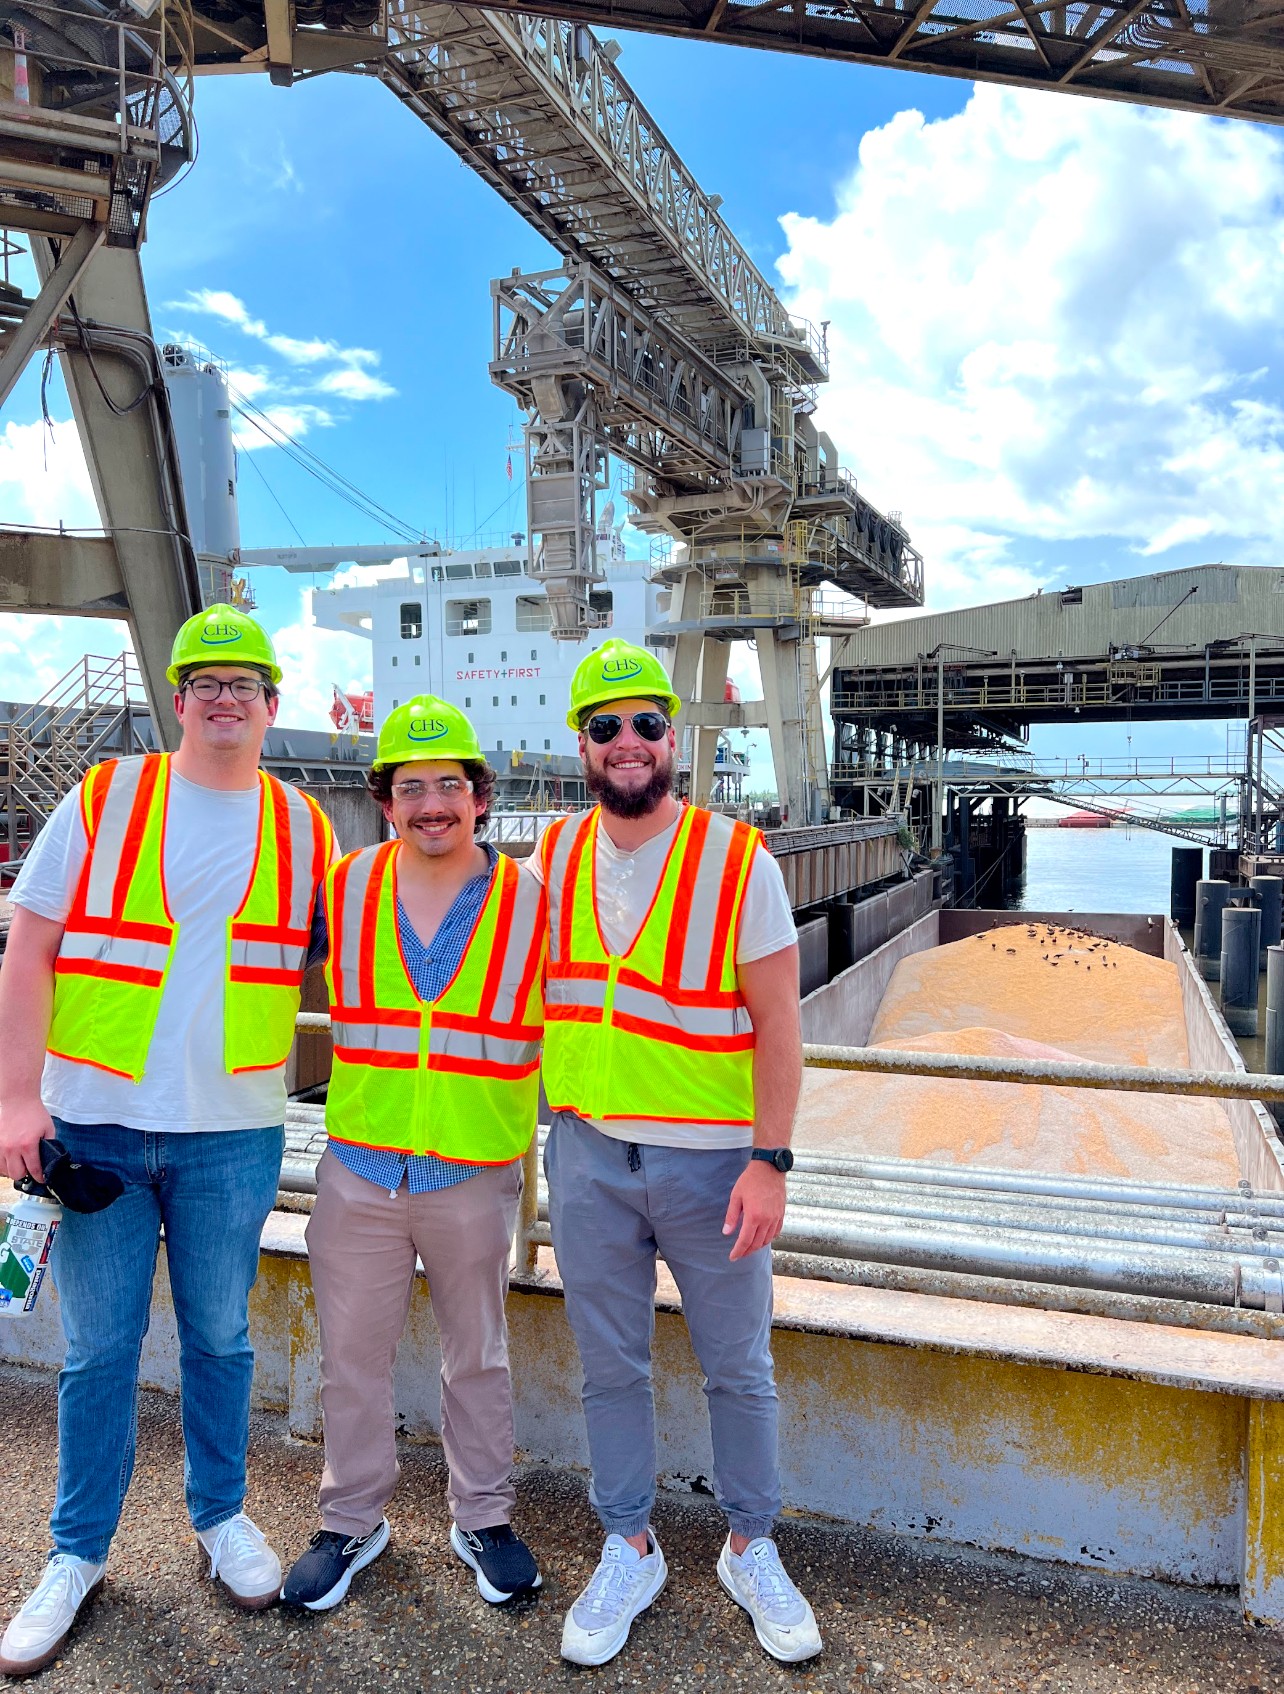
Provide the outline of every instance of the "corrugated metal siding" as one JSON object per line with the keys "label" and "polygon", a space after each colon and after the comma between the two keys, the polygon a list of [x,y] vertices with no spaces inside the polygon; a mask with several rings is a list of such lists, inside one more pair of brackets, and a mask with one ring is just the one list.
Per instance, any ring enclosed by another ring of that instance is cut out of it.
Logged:
{"label": "corrugated metal siding", "polygon": [[[1059,591],[1013,601],[873,625],[838,643],[838,668],[912,665],[941,641],[995,652],[1000,663],[1015,651],[1018,659],[1049,657],[1070,659],[1102,656],[1112,645],[1144,642],[1166,609],[1176,604],[1193,584],[1199,591],[1166,622],[1155,638],[1157,645],[1195,647],[1252,632],[1284,638],[1284,572],[1271,567],[1209,566],[1084,586],[1080,603],[1065,603]],[[946,663],[977,663],[976,655],[946,651]]]}

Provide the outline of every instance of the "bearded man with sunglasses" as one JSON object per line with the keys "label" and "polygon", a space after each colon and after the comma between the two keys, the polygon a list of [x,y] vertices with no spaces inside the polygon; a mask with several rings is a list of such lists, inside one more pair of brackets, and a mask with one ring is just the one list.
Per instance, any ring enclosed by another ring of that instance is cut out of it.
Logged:
{"label": "bearded man with sunglasses", "polygon": [[482,1598],[496,1606],[541,1587],[534,1556],[512,1529],[514,1434],[505,1313],[510,1247],[521,1191],[521,1158],[536,1131],[546,921],[543,891],[510,860],[475,839],[495,783],[468,718],[444,699],[424,695],[394,710],[383,725],[368,785],[397,838],[345,858],[326,880],[324,908],[331,943],[327,971],[335,1046],[326,1110],[329,1144],[317,1170],[317,1202],[306,1232],[320,1334],[325,1463],[320,1489],[321,1528],[287,1575],[282,1599],[312,1612],[333,1608],[390,1541],[386,1509],[397,1483],[393,1365],[421,1259],[441,1340],[441,1436],[449,1468],[450,1548],[474,1573]]}
{"label": "bearded man with sunglasses", "polygon": [[188,1511],[215,1578],[241,1608],[269,1606],[280,1592],[280,1562],[244,1509],[252,1368],[246,1304],[258,1271],[260,1232],[277,1196],[286,1102],[284,1067],[293,1040],[318,888],[335,849],[330,825],[314,801],[258,768],[265,733],[276,717],[281,673],[268,634],[240,609],[218,604],[190,619],[176,636],[169,674],[182,735],[178,752],[97,764],[58,806],[32,848],[11,893],[16,908],[0,980],[0,1167],[12,1178],[41,1175],[40,1141],[56,1137],[74,1160],[116,1176],[123,1192],[103,1211],[65,1214],[52,1253],[67,1349],[58,1391],[59,1461],[49,1563],[0,1643],[0,1673],[26,1675],[58,1656],[81,1606],[99,1587],[134,1464],[139,1353],[146,1333],[162,1224],[179,1341]]}
{"label": "bearded man with sunglasses", "polygon": [[797,1663],[822,1650],[814,1614],[783,1568],[771,1532],[780,1507],[776,1396],[770,1347],[772,1268],[769,1247],[783,1224],[790,1137],[801,1081],[798,947],[784,880],[756,830],[704,809],[680,804],[673,794],[677,701],[656,655],[614,639],[581,661],[572,682],[570,712],[595,810],[550,825],[529,865],[547,890],[549,921],[543,1080],[553,1119],[545,1154],[553,1244],[583,1368],[594,1504],[607,1535],[598,1568],[564,1620],[562,1656],[596,1666],[621,1651],[636,1616],[652,1603],[670,1575],[650,1522],[657,1480],[651,1359],[657,1256],[663,1256],[677,1284],[709,1405],[717,1498],[730,1526],[715,1572],[724,1589],[751,1616],[759,1643],[778,1660]]}

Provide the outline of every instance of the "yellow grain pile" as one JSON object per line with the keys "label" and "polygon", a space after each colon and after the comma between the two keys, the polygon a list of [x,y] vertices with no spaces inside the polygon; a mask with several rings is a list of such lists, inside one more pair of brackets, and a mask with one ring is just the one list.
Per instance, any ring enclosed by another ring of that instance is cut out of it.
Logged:
{"label": "yellow grain pile", "polygon": [[[1096,1091],[808,1071],[796,1142],[808,1148],[953,1163],[1227,1186],[1240,1178],[1228,1117],[1217,1103]],[[1008,926],[909,957],[896,966],[867,1044],[905,1050],[1097,1061],[1182,1068],[1190,1062],[1176,966],[1084,932],[1040,926]]]}

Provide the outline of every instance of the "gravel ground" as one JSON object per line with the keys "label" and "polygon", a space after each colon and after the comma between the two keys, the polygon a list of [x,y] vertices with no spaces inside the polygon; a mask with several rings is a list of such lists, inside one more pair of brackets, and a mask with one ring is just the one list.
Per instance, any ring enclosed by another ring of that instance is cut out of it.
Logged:
{"label": "gravel ground", "polygon": [[[524,1694],[551,1689],[632,1686],[683,1693],[735,1687],[840,1694],[865,1687],[1096,1694],[1251,1694],[1284,1689],[1284,1637],[1242,1625],[1233,1595],[1114,1580],[1028,1561],[791,1520],[778,1533],[785,1561],[814,1604],[827,1644],[822,1658],[793,1669],[775,1664],[758,1649],[747,1620],[722,1593],[713,1570],[724,1529],[708,1501],[662,1495],[655,1522],[670,1565],[669,1585],[615,1662],[596,1671],[567,1666],[557,1656],[562,1612],[590,1573],[600,1537],[579,1476],[534,1466],[520,1473],[518,1525],[539,1554],[546,1583],[539,1601],[507,1611],[488,1608],[447,1546],[443,1463],[435,1447],[406,1446],[389,1551],[355,1581],[349,1601],[324,1617],[301,1617],[280,1609],[254,1615],[238,1614],[207,1581],[181,1502],[181,1438],[176,1403],[148,1394],[142,1405],[138,1466],[103,1593],[80,1623],[63,1658],[38,1681],[41,1691],[203,1694],[321,1694]],[[54,1414],[49,1378],[0,1368],[0,1404],[10,1437],[9,1484],[0,1549],[0,1611],[10,1612],[39,1573],[54,1472]],[[319,1448],[289,1440],[279,1416],[257,1416],[250,1449],[250,1510],[287,1561],[307,1543],[321,1459]],[[22,1449],[34,1456],[24,1482],[14,1476],[19,1430]]]}

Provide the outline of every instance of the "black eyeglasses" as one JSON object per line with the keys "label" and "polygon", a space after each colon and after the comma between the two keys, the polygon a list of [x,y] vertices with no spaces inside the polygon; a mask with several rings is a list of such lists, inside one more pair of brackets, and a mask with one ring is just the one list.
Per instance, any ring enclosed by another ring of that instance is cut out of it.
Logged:
{"label": "black eyeglasses", "polygon": [[[596,744],[605,745],[616,739],[622,730],[625,720],[622,715],[615,713],[596,713],[588,719],[583,728],[586,735]],[[645,741],[655,743],[663,740],[670,727],[670,722],[664,714],[658,711],[641,711],[633,714],[629,720],[636,734]]]}
{"label": "black eyeglasses", "polygon": [[190,678],[182,685],[197,699],[209,703],[219,699],[225,688],[233,699],[241,703],[249,703],[256,699],[261,690],[269,700],[274,692],[273,685],[261,679],[249,677],[238,677],[225,681],[206,675]]}

